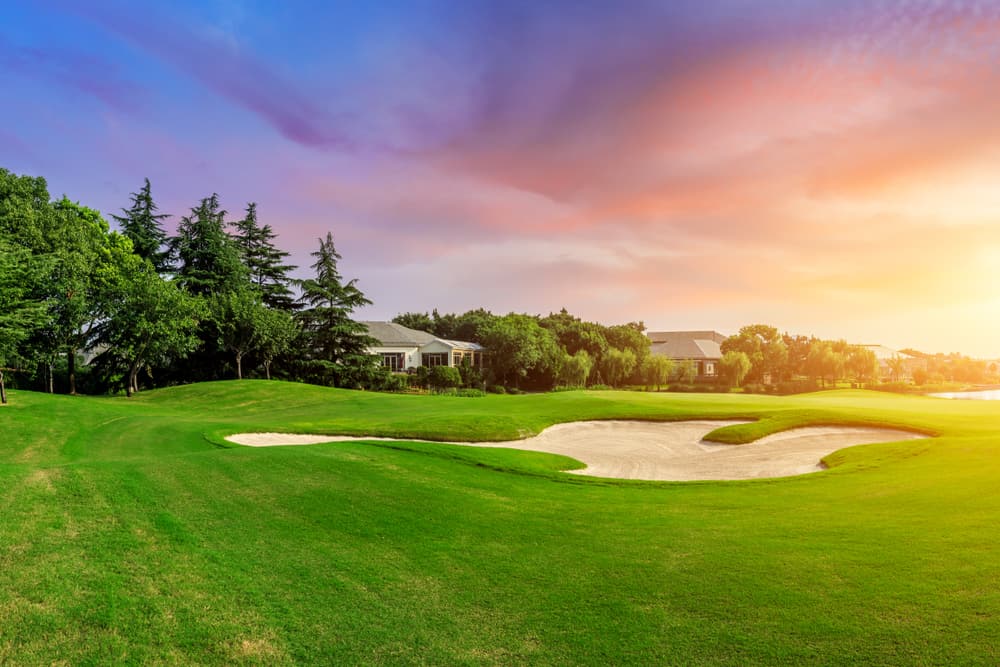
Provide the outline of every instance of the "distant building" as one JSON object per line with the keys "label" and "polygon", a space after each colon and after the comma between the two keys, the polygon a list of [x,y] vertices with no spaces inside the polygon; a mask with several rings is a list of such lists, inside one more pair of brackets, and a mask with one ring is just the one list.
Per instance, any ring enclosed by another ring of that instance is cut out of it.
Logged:
{"label": "distant building", "polygon": [[917,368],[925,365],[925,360],[906,353],[897,351],[882,345],[876,344],[863,344],[859,347],[872,351],[877,359],[882,379],[892,379],[892,370],[889,362],[897,358],[903,360],[902,371],[902,377],[898,378],[900,380],[907,380],[912,378],[913,371]]}
{"label": "distant building", "polygon": [[693,361],[697,369],[697,380],[715,379],[718,375],[718,363],[722,356],[720,345],[728,337],[715,331],[667,331],[665,332],[646,332],[651,342],[650,350],[651,354],[665,356],[676,362]]}
{"label": "distant building", "polygon": [[471,365],[478,367],[482,366],[484,349],[476,343],[443,339],[426,332],[413,329],[391,322],[362,322],[368,329],[368,333],[378,341],[378,345],[368,349],[369,353],[380,355],[383,366],[394,372],[404,372],[421,366],[430,367],[442,365],[459,367],[464,359],[468,359]]}

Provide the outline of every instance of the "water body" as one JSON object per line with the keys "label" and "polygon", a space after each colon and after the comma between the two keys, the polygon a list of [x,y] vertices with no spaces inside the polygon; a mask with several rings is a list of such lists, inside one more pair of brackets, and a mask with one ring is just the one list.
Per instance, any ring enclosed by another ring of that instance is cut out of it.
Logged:
{"label": "water body", "polygon": [[933,393],[928,395],[935,397],[954,399],[979,400],[1000,400],[1000,389],[994,389],[992,390],[969,391],[963,392],[953,392]]}

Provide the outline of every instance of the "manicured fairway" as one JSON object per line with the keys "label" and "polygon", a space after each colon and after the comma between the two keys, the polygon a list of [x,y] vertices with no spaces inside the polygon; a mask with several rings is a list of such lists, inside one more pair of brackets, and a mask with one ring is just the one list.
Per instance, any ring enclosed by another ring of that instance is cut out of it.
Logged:
{"label": "manicured fairway", "polygon": [[[15,392],[0,415],[0,664],[749,664],[997,664],[1000,655],[1000,404],[843,391],[788,397],[611,393],[567,393],[477,398],[395,396],[268,382],[231,382],[173,388],[126,399],[67,397]],[[804,477],[742,482],[654,483],[592,480],[558,472],[568,461],[548,454],[415,443],[340,443],[259,449],[229,446],[222,436],[258,430],[506,441],[555,423],[596,418],[708,418],[760,418],[754,424],[726,427],[717,439],[737,443],[792,426],[815,424],[890,425],[940,435],[936,438],[850,448],[828,458],[832,470]]]}

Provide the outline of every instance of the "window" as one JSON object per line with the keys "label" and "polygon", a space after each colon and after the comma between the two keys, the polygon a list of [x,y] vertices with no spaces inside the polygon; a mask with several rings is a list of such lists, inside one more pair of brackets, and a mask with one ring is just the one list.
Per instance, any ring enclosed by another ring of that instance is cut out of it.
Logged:
{"label": "window", "polygon": [[448,366],[448,353],[422,353],[422,365],[426,367],[443,366]]}
{"label": "window", "polygon": [[715,366],[713,362],[704,362],[704,375],[709,376],[715,376]]}
{"label": "window", "polygon": [[393,372],[404,372],[404,353],[380,353],[382,366]]}

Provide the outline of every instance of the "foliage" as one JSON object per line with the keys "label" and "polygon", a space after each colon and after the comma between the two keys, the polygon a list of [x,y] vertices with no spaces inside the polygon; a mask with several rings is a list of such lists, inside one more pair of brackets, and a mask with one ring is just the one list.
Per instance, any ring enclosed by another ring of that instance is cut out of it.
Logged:
{"label": "foliage", "polygon": [[276,235],[269,225],[260,225],[257,218],[257,204],[252,202],[247,205],[246,213],[243,219],[234,223],[236,231],[233,238],[239,251],[242,262],[248,271],[251,284],[260,292],[263,304],[268,308],[287,311],[294,310],[296,304],[290,288],[291,280],[288,274],[298,267],[284,263],[290,254],[278,248],[274,242]]}
{"label": "foliage", "polygon": [[177,273],[178,283],[190,293],[199,296],[207,296],[212,294],[240,289],[248,281],[248,271],[242,264],[237,246],[226,232],[225,210],[221,209],[217,194],[213,193],[210,197],[202,199],[198,206],[192,208],[189,216],[182,217],[176,237],[171,240],[173,250],[176,254],[179,262]]}
{"label": "foliage", "polygon": [[641,374],[643,382],[648,386],[655,386],[658,392],[662,386],[667,384],[674,370],[674,364],[672,360],[662,355],[650,355],[642,362]]}
{"label": "foliage", "polygon": [[586,350],[580,348],[574,355],[564,351],[560,366],[558,376],[558,381],[566,386],[573,387],[584,387],[594,364],[593,360]]}
{"label": "foliage", "polygon": [[679,384],[688,385],[694,382],[697,375],[697,368],[696,363],[692,360],[689,359],[681,361],[674,366],[674,378]]}
{"label": "foliage", "polygon": [[541,327],[534,317],[512,313],[505,316],[495,318],[486,324],[482,332],[482,343],[489,352],[489,366],[503,385],[507,386],[511,382],[517,385],[533,374],[538,377],[548,373],[550,387],[552,374],[559,360],[559,350],[554,337],[551,332]]}
{"label": "foliage", "polygon": [[739,333],[726,339],[720,346],[723,354],[730,351],[745,353],[752,364],[746,379],[751,382],[776,381],[788,360],[788,349],[783,338],[775,327],[761,324],[742,326]]}
{"label": "foliage", "polygon": [[726,381],[730,387],[741,387],[752,365],[749,358],[744,352],[732,350],[728,350],[722,357],[719,362],[719,368],[720,374]]}
{"label": "foliage", "polygon": [[308,379],[315,383],[349,387],[364,386],[378,371],[378,359],[366,351],[378,342],[367,333],[365,325],[350,319],[351,312],[360,307],[371,304],[358,287],[355,280],[344,282],[338,270],[338,262],[342,257],[336,250],[332,234],[328,233],[324,239],[319,239],[319,248],[311,254],[316,260],[312,267],[316,277],[302,281],[302,303],[306,308],[296,315],[302,330],[304,353],[303,371]]}
{"label": "foliage", "polygon": [[636,353],[631,349],[622,350],[615,348],[610,348],[602,358],[600,367],[603,378],[613,387],[619,387],[631,377],[637,366]]}
{"label": "foliage", "polygon": [[131,203],[128,209],[122,209],[122,216],[112,214],[112,218],[118,223],[123,235],[131,241],[134,252],[141,257],[150,261],[157,272],[161,274],[169,273],[173,269],[168,246],[168,237],[162,226],[162,221],[171,216],[157,213],[158,209],[152,197],[150,180],[146,178],[139,192],[131,193]]}
{"label": "foliage", "polygon": [[438,390],[459,387],[462,383],[462,379],[458,368],[448,366],[440,365],[431,368],[428,375],[428,381],[431,387]]}

